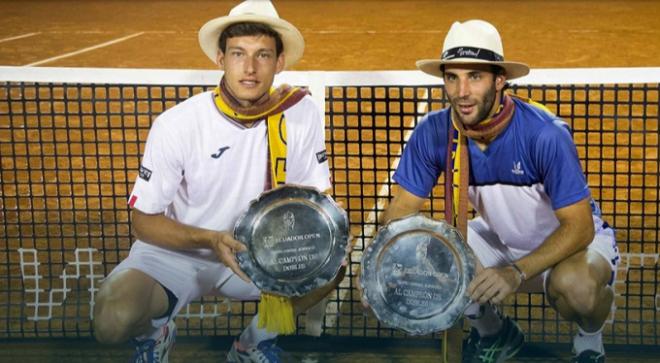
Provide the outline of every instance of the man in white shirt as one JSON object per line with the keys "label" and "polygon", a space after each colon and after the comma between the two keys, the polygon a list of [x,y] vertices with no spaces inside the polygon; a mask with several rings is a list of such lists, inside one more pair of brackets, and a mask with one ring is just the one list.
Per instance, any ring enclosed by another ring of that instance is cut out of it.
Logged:
{"label": "man in white shirt", "polygon": [[[132,227],[136,239],[128,257],[115,268],[101,286],[95,306],[94,319],[95,337],[103,343],[116,343],[132,339],[136,344],[135,362],[167,362],[176,327],[172,319],[187,304],[203,295],[215,294],[239,300],[257,300],[261,293],[239,268],[234,252],[246,250],[244,245],[234,239],[231,231],[236,220],[263,191],[281,183],[311,186],[323,191],[330,189],[330,175],[325,151],[324,119],[306,91],[285,85],[272,89],[275,74],[296,63],[303,54],[304,41],[299,31],[291,24],[280,18],[270,1],[247,0],[233,8],[229,15],[211,20],[200,29],[199,39],[203,52],[225,72],[217,89],[196,95],[158,116],[150,130],[138,177],[129,199],[132,210]],[[251,324],[233,345],[227,358],[231,362],[280,362],[274,340],[277,334],[258,327],[256,315]],[[282,135],[282,129],[286,136],[276,139],[286,152],[279,158],[273,158],[272,134]],[[278,130],[271,129],[271,120],[277,120]]]}

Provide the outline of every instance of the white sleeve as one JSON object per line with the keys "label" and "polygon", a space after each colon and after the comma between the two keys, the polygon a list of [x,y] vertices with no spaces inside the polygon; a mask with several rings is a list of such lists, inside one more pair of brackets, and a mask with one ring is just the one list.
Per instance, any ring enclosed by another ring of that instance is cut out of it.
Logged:
{"label": "white sleeve", "polygon": [[287,118],[287,134],[290,141],[288,147],[291,152],[287,156],[287,170],[287,183],[296,184],[315,187],[321,191],[325,191],[331,187],[328,160],[325,142],[325,121],[311,98],[308,96],[303,100],[304,104],[291,115],[295,119],[290,122]]}
{"label": "white sleeve", "polygon": [[181,141],[184,137],[175,137],[175,133],[168,129],[164,121],[157,118],[151,128],[147,140],[144,155],[141,162],[138,175],[129,200],[129,205],[145,213],[152,214],[164,212],[174,199],[183,177],[184,161]]}

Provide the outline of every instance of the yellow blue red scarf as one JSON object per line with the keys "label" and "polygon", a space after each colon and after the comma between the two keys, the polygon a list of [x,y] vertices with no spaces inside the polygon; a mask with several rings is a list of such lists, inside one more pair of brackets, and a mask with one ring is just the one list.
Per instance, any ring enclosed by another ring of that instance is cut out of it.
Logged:
{"label": "yellow blue red scarf", "polygon": [[[269,182],[265,189],[274,188],[286,182],[286,164],[287,146],[286,121],[283,112],[301,100],[308,92],[304,89],[284,85],[272,90],[250,107],[242,107],[228,90],[223,78],[217,88],[213,91],[215,104],[221,112],[232,119],[241,123],[250,123],[265,119],[267,123],[268,143],[269,148],[268,169]],[[293,305],[290,298],[263,292],[262,291],[258,309],[259,315],[258,327],[281,334],[294,334],[296,329]]]}

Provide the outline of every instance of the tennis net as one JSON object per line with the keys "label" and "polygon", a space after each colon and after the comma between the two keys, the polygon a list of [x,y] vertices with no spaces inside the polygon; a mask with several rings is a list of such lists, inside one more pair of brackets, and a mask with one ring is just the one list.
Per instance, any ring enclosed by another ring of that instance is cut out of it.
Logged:
{"label": "tennis net", "polygon": [[[132,242],[127,197],[134,182],[150,124],[159,113],[192,95],[214,87],[222,73],[214,71],[0,67],[0,151],[2,180],[0,206],[3,244],[0,248],[0,338],[47,337],[83,337],[91,335],[91,315],[100,280],[127,255]],[[571,125],[577,148],[594,197],[600,204],[605,219],[616,228],[622,259],[615,284],[615,307],[604,329],[605,343],[659,345],[660,323],[658,211],[660,68],[539,69],[512,84],[512,92],[541,102]],[[382,325],[363,313],[353,281],[364,245],[375,235],[377,218],[391,196],[391,176],[407,138],[424,113],[448,105],[439,79],[414,71],[387,71],[379,72],[283,72],[275,81],[308,86],[326,115],[326,142],[332,172],[334,197],[346,206],[356,242],[346,279],[330,296],[322,331],[328,335],[371,337],[405,337],[403,333]],[[256,302],[232,302],[207,296],[189,305],[177,318],[180,335],[237,335],[256,311]],[[529,340],[550,343],[569,342],[575,328],[561,320],[539,294],[518,294],[504,305],[504,310],[519,321]],[[443,189],[437,187],[423,212],[438,219],[443,219]],[[306,321],[298,320],[298,333],[305,333]]]}

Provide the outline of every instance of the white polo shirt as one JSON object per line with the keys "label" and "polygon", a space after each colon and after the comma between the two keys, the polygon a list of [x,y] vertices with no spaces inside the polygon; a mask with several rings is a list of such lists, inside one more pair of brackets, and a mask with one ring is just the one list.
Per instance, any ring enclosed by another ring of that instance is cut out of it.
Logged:
{"label": "white polo shirt", "polygon": [[[231,231],[237,218],[246,210],[250,202],[259,196],[265,189],[268,176],[268,152],[267,129],[265,121],[261,121],[252,128],[245,128],[227,118],[217,109],[211,92],[205,92],[192,97],[161,114],[155,121],[149,133],[139,174],[129,199],[129,205],[147,214],[162,213],[182,223],[208,229]],[[286,183],[317,187],[321,191],[330,189],[330,176],[325,150],[324,121],[311,97],[307,95],[298,103],[285,111],[287,135]],[[215,259],[211,250],[197,252]]]}

